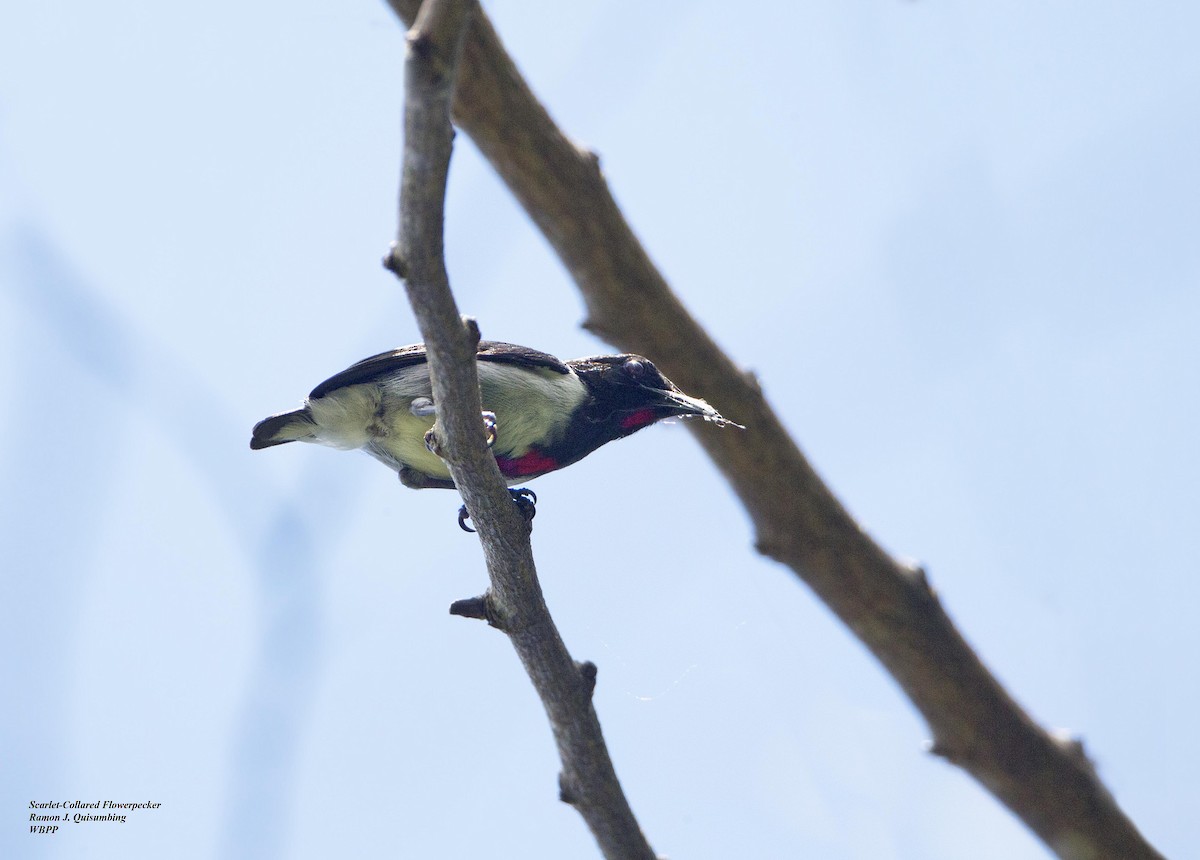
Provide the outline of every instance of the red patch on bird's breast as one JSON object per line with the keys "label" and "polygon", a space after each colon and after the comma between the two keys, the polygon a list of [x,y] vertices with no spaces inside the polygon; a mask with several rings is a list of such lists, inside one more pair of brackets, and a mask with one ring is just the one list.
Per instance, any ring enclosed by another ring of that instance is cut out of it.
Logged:
{"label": "red patch on bird's breast", "polygon": [[531,449],[527,453],[515,458],[496,456],[496,460],[503,475],[509,478],[521,478],[544,474],[560,467],[557,460],[535,449]]}
{"label": "red patch on bird's breast", "polygon": [[655,421],[655,415],[652,409],[643,408],[622,417],[620,423],[621,427],[626,430],[634,430],[652,423]]}

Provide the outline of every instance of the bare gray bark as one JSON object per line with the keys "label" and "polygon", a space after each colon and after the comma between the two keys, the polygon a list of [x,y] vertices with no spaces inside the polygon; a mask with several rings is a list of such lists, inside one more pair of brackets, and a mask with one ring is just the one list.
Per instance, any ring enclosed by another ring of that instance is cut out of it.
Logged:
{"label": "bare gray bark", "polygon": [[[590,314],[586,326],[623,349],[648,355],[681,387],[708,400],[749,430],[739,434],[720,433],[703,425],[691,427],[744,504],[755,524],[757,550],[789,566],[846,624],[886,668],[926,719],[934,739],[933,751],[967,770],[1063,858],[1161,858],[1117,805],[1077,741],[1056,740],[1034,722],[990,674],[950,620],[923,572],[894,561],[862,530],[812,468],[765,399],[756,381],[721,351],[670,290],[617,208],[593,155],[576,147],[555,125],[521,77],[483,13],[478,14],[468,31],[453,109],[457,124],[468,132],[552,244],[582,291]],[[388,0],[401,19],[411,22],[419,4],[416,0]]]}
{"label": "bare gray bark", "polygon": [[639,827],[618,782],[591,699],[597,671],[592,663],[576,664],[570,656],[550,616],[538,582],[529,539],[529,525],[512,502],[496,462],[487,449],[475,358],[480,333],[473,321],[461,318],[451,292],[443,254],[444,197],[453,136],[449,115],[456,68],[467,22],[479,12],[475,0],[426,0],[407,39],[405,125],[399,237],[384,263],[403,280],[427,349],[438,416],[430,442],[447,463],[466,504],[483,547],[491,583],[485,596],[455,603],[452,613],[484,618],[507,634],[545,706],[562,762],[559,795],[581,813],[607,858],[652,860],[655,856]]}

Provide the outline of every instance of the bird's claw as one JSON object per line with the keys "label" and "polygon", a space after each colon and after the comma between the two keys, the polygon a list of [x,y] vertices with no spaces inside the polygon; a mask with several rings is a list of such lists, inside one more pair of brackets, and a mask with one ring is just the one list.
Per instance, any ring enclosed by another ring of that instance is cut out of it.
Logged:
{"label": "bird's claw", "polygon": [[434,428],[430,428],[424,435],[423,439],[427,450],[440,458],[442,454],[441,444],[437,434]]}
{"label": "bird's claw", "polygon": [[[526,488],[509,489],[510,496],[527,523],[531,523],[536,514],[536,506],[537,498],[536,493]],[[460,528],[464,531],[470,533],[475,533],[474,529],[467,525],[470,514],[465,504],[460,507],[457,520]]]}
{"label": "bird's claw", "polygon": [[510,496],[527,522],[531,522],[536,515],[536,507],[537,497],[535,493],[527,488],[509,489]]}
{"label": "bird's claw", "polygon": [[496,442],[498,437],[496,416],[494,412],[484,410],[482,414],[485,427],[487,447],[491,448]]}

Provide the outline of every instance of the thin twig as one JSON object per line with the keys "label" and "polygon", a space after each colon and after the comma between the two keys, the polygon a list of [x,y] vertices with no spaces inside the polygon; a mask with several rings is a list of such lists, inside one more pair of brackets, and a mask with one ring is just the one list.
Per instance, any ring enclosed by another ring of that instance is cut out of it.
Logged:
{"label": "thin twig", "polygon": [[384,263],[404,282],[427,349],[437,413],[432,442],[446,462],[466,504],[483,547],[492,586],[485,596],[455,603],[452,613],[484,619],[506,632],[545,706],[563,765],[559,779],[561,798],[577,807],[607,858],[652,860],[655,856],[639,827],[617,780],[592,703],[596,667],[573,662],[549,614],[538,582],[529,540],[529,524],[512,502],[494,457],[487,450],[475,357],[480,332],[472,321],[461,318],[451,293],[443,255],[443,223],[446,181],[453,140],[449,108],[463,35],[471,16],[480,14],[475,0],[426,0],[409,34],[406,67],[405,129],[399,238]]}
{"label": "thin twig", "polygon": [[[693,430],[752,515],[759,551],[789,566],[842,619],[893,676],[925,718],[934,737],[933,751],[967,770],[1063,858],[1159,858],[1100,781],[1078,741],[1061,742],[1039,727],[996,681],[953,625],[922,571],[903,566],[887,555],[858,525],[814,471],[766,401],[754,377],[740,371],[688,313],[648,257],[610,195],[595,156],[578,148],[558,129],[523,80],[482,13],[473,22],[465,44],[454,114],[545,234],[578,283],[590,313],[585,326],[624,349],[649,355],[670,377],[750,429],[733,435],[693,424]],[[412,20],[416,0],[388,0],[403,20]]]}

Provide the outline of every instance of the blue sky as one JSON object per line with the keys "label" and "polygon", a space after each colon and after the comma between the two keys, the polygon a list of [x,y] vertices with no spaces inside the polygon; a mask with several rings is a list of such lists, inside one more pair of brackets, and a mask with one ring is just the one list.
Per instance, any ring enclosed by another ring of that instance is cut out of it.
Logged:
{"label": "blue sky", "polygon": [[[360,357],[418,339],[401,289],[378,264],[395,227],[403,34],[384,4],[211,4],[204,8],[48,1],[6,9],[0,29],[0,377],[8,396],[0,415],[3,810],[2,854],[28,858],[594,856],[579,816],[556,800],[557,759],[543,713],[508,644],[492,630],[446,615],[450,601],[479,593],[486,579],[477,543],[457,530],[453,493],[407,491],[370,458],[305,446],[250,453],[249,427]],[[681,297],[764,389],[820,472],[885,547],[925,564],[952,616],[1008,688],[1042,724],[1081,733],[1117,799],[1165,855],[1181,857],[1200,843],[1196,820],[1197,486],[1200,296],[1200,13],[1190,4],[745,3],[512,3],[486,4],[516,60],[567,133],[597,150],[625,213]],[[660,425],[533,485],[541,500],[533,544],[547,597],[573,655],[600,665],[596,702],[622,781],[656,850],[673,857],[1034,858],[1047,855],[1025,829],[968,779],[923,751],[929,734],[888,678],[789,572],[754,555],[749,523],[687,432]],[[608,349],[579,328],[583,305],[546,245],[464,137],[455,154],[449,199],[447,256],[459,303],[489,336],[572,357]],[[87,825],[37,839],[23,832],[29,800],[161,801],[125,825]]]}

